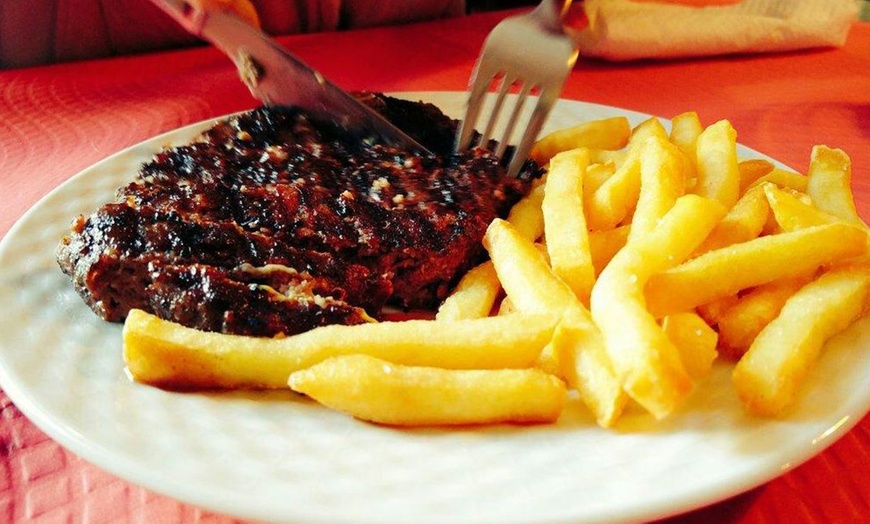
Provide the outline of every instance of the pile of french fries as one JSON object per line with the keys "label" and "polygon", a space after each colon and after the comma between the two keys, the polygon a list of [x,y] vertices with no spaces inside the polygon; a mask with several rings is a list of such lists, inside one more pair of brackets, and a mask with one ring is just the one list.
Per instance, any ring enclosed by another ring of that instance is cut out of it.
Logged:
{"label": "pile of french fries", "polygon": [[738,158],[735,130],[726,119],[704,127],[694,111],[675,116],[670,132],[654,117],[632,129],[625,117],[591,121],[547,135],[534,146],[532,155],[547,171],[505,220],[496,219],[483,238],[490,259],[466,274],[432,319],[323,327],[296,336],[265,339],[200,332],[133,310],[124,327],[124,358],[131,375],[140,382],[172,388],[290,388],[328,406],[367,421],[393,425],[437,425],[553,422],[561,415],[569,390],[575,390],[600,426],[611,428],[631,401],[659,419],[670,415],[709,373],[717,357],[733,367],[733,389],[750,413],[767,416],[787,414],[827,340],[863,316],[870,305],[870,231],[857,214],[850,185],[852,163],[844,152],[819,145],[813,149],[806,175],[783,170],[764,160]]}

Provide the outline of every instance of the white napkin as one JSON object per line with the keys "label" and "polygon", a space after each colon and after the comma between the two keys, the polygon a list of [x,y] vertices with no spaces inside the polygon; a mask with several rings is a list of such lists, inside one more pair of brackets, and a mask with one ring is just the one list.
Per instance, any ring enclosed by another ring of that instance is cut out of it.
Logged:
{"label": "white napkin", "polygon": [[590,25],[579,33],[581,56],[592,56],[618,61],[646,58],[670,58],[738,53],[756,53],[842,45],[858,12],[856,0],[745,0],[727,5],[696,6],[628,0],[586,0],[583,5]]}

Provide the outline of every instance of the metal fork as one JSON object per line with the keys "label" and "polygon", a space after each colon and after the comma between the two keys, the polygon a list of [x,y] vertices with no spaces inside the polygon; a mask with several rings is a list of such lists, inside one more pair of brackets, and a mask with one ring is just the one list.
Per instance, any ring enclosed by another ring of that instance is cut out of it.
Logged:
{"label": "metal fork", "polygon": [[526,159],[532,146],[576,61],[578,54],[576,41],[564,30],[563,19],[571,4],[571,0],[543,0],[531,13],[508,18],[498,24],[487,37],[471,79],[465,117],[457,131],[456,150],[461,151],[469,147],[474,136],[474,130],[486,94],[494,83],[499,84],[498,93],[488,121],[477,145],[481,147],[488,147],[507,94],[513,86],[519,89],[518,97],[494,153],[501,159],[507,148],[523,106],[531,94],[538,94],[538,100],[508,167],[508,176],[516,176]]}

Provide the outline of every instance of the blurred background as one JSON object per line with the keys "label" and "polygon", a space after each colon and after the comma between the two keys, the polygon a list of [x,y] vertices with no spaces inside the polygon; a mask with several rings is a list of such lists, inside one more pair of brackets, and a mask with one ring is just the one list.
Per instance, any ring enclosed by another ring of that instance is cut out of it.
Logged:
{"label": "blurred background", "polygon": [[[182,28],[147,0],[0,0],[0,69],[112,56],[162,49],[201,45],[201,41],[185,32]],[[535,0],[403,0],[399,2],[381,2],[369,0],[250,0],[258,11],[264,31],[273,35],[339,30],[395,24],[461,16],[465,13],[508,8],[535,4]],[[232,2],[237,0],[217,0],[223,2]]]}
{"label": "blurred background", "polygon": [[[147,0],[0,0],[0,69],[121,55],[163,49],[202,45],[200,40],[188,34]],[[536,0],[403,0],[399,2],[379,2],[371,0],[251,0],[259,14],[264,30],[273,35],[349,29],[461,16],[467,13],[535,5]],[[870,20],[870,0],[854,0],[860,4],[860,15],[863,20]],[[217,0],[229,3],[238,0]]]}

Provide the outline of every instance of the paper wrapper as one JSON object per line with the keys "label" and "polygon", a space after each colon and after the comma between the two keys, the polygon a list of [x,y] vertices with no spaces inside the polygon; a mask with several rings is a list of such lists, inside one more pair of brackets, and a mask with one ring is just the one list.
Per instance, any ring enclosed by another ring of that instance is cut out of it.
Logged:
{"label": "paper wrapper", "polygon": [[858,12],[856,0],[746,0],[724,4],[720,1],[697,2],[658,2],[630,0],[586,0],[584,6],[589,25],[579,33],[581,55],[620,61],[648,58],[672,58],[741,53],[760,53],[842,45]]}

